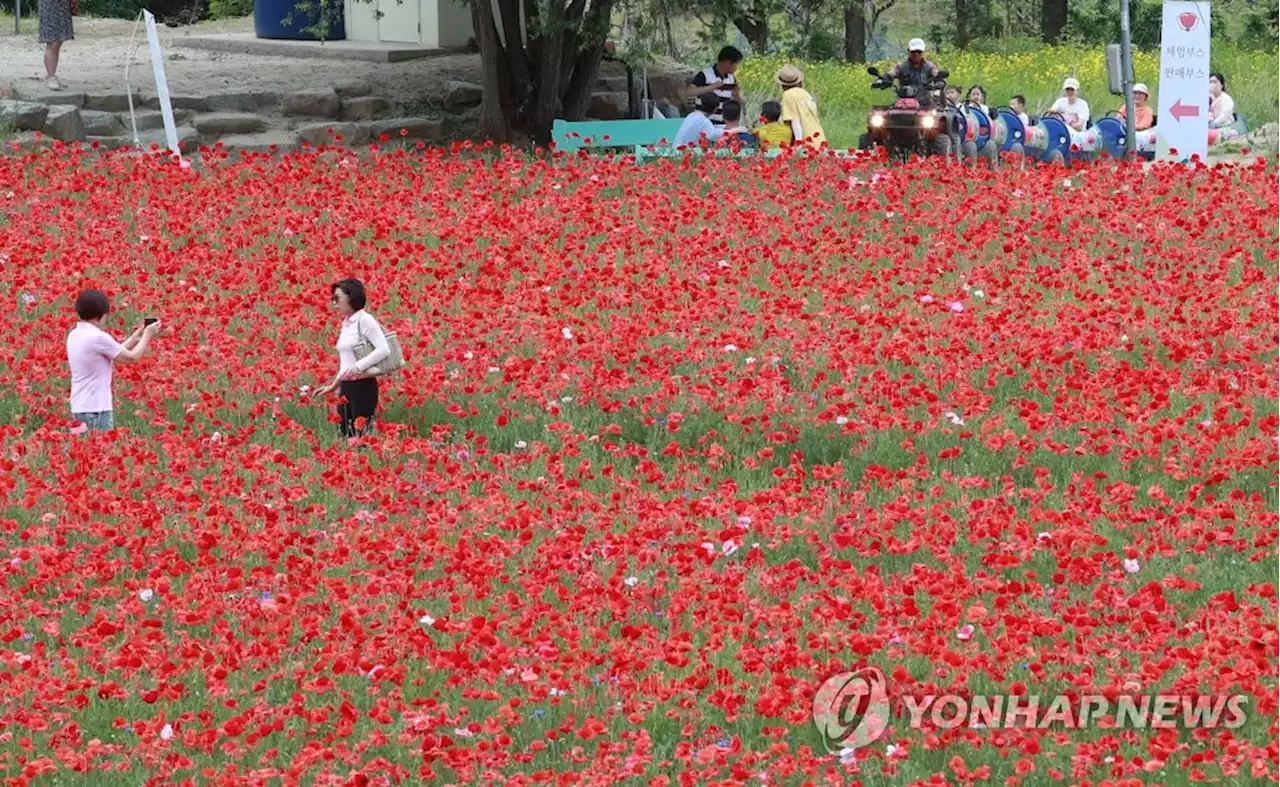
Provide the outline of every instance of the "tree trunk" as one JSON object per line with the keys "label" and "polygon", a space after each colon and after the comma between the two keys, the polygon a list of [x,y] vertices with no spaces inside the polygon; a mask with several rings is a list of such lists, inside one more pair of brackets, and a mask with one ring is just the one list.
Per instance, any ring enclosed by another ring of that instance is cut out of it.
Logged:
{"label": "tree trunk", "polygon": [[955,16],[955,44],[958,49],[966,49],[970,42],[970,34],[969,19],[970,5],[969,0],[954,0]]}
{"label": "tree trunk", "polygon": [[862,0],[852,0],[844,9],[844,55],[846,62],[863,63],[867,61],[867,36],[865,7]]}
{"label": "tree trunk", "polygon": [[1068,20],[1068,0],[1042,0],[1041,15],[1041,37],[1046,43],[1055,44],[1059,42]]}
{"label": "tree trunk", "polygon": [[508,118],[509,109],[504,106],[503,96],[509,93],[507,72],[508,62],[498,37],[494,16],[489,0],[479,0],[472,4],[473,21],[476,32],[476,38],[482,61],[482,98],[479,114],[479,125],[481,134],[498,142],[508,142],[512,136],[512,125]]}
{"label": "tree trunk", "polygon": [[614,0],[594,0],[582,23],[580,33],[567,37],[573,48],[565,53],[566,63],[572,63],[572,69],[565,81],[562,96],[562,109],[566,120],[580,120],[584,115],[598,76]]}
{"label": "tree trunk", "polygon": [[[533,0],[478,0],[470,4],[481,58],[483,88],[479,122],[481,134],[501,143],[512,140],[516,132],[526,132],[539,144],[550,142],[552,125],[558,116],[573,121],[583,117],[598,75],[614,0],[573,0],[567,5],[553,1],[541,13]],[[522,5],[526,12],[523,26],[519,21]]]}
{"label": "tree trunk", "polygon": [[566,17],[572,14],[574,7],[581,5],[575,0],[567,10],[559,1],[547,3],[547,35],[538,37],[540,46],[537,82],[537,92],[532,115],[532,129],[538,142],[546,141],[538,138],[536,132],[545,128],[548,132],[560,108],[562,78],[562,62],[567,35],[562,26]]}
{"label": "tree trunk", "polygon": [[750,15],[740,15],[733,20],[734,24],[747,40],[751,46],[754,53],[760,55],[767,52],[769,34],[768,19],[759,20]]}

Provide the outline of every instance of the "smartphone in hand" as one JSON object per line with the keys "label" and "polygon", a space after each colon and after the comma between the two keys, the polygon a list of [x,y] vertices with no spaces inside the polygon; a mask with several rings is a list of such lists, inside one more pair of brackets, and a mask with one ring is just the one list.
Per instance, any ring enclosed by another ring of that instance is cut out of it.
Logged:
{"label": "smartphone in hand", "polygon": [[145,317],[144,320],[144,326],[148,326],[159,321],[159,317]]}

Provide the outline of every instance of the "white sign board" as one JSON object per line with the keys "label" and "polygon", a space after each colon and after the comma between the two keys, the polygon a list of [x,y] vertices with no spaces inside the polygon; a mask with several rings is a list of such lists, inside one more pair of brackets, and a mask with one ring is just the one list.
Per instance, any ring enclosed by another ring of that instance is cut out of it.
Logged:
{"label": "white sign board", "polygon": [[166,141],[170,150],[175,156],[180,158],[180,152],[170,96],[164,70],[164,60],[156,29],[155,18],[151,12],[144,10],[144,14],[156,87],[166,135]]}
{"label": "white sign board", "polygon": [[1158,121],[1156,128],[1158,135],[1157,158],[1184,160],[1197,153],[1203,160],[1207,154],[1208,79],[1210,68],[1210,3],[1168,1],[1163,4],[1163,19],[1160,66]]}

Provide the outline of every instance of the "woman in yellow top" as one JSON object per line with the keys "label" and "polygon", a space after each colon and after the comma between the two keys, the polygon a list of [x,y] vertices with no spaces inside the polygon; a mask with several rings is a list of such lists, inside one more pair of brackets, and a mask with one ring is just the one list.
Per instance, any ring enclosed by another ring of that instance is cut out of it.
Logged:
{"label": "woman in yellow top", "polygon": [[801,140],[815,148],[820,148],[827,142],[819,119],[816,101],[812,95],[803,87],[804,79],[802,71],[793,65],[787,64],[777,71],[776,79],[782,90],[782,106],[781,121],[791,125],[796,142]]}

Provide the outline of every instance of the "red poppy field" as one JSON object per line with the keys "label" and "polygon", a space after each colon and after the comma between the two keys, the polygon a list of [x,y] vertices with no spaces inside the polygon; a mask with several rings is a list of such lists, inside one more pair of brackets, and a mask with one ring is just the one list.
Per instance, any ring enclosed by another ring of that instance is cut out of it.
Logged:
{"label": "red poppy field", "polygon": [[[1277,166],[911,170],[868,161],[607,161],[432,151],[357,157],[335,152],[216,162],[185,171],[163,161],[58,151],[0,158],[5,349],[0,371],[0,567],[0,773],[12,783],[523,784],[1089,784],[1274,783],[1277,777]],[[879,667],[891,695],[1244,695],[1249,721],[1239,728],[1128,728],[1106,718],[1083,729],[913,726],[899,716],[872,745],[830,753],[812,718],[816,689],[832,674]],[[371,312],[399,335],[410,365],[383,385],[380,432],[353,445],[337,437],[332,406],[304,395],[336,371],[329,283],[350,275],[365,281]],[[65,345],[78,290],[106,288],[115,306],[104,327],[121,337],[147,314],[165,324],[146,361],[115,370],[115,432],[72,436]]]}

